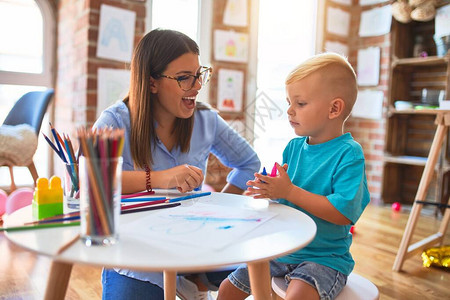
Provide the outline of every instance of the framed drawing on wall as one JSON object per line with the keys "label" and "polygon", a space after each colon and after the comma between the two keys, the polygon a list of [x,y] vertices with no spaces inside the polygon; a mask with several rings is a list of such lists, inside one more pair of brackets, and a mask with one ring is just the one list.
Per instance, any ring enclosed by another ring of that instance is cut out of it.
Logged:
{"label": "framed drawing on wall", "polygon": [[234,70],[221,68],[218,72],[217,99],[217,107],[220,111],[235,112],[241,112],[242,108],[243,100],[244,72],[239,70]]}

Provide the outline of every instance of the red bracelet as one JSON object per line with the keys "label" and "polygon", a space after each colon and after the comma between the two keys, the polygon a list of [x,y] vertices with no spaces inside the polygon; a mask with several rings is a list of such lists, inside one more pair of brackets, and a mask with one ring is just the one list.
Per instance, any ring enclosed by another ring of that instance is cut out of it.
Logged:
{"label": "red bracelet", "polygon": [[144,169],[146,173],[146,188],[147,192],[152,192],[151,181],[151,171],[147,164],[145,164],[144,167]]}

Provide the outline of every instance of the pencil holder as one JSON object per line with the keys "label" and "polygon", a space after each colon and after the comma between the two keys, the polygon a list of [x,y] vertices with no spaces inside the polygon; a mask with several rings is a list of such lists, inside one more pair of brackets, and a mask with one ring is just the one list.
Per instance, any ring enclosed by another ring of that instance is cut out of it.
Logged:
{"label": "pencil holder", "polygon": [[118,239],[118,231],[120,211],[121,195],[122,157],[106,158],[93,158],[81,156],[79,161],[80,185],[80,212],[81,238],[87,246],[100,245],[110,245],[115,243]]}
{"label": "pencil holder", "polygon": [[80,206],[79,180],[79,163],[64,163],[63,185],[64,187],[64,201],[68,208],[75,209],[79,210]]}

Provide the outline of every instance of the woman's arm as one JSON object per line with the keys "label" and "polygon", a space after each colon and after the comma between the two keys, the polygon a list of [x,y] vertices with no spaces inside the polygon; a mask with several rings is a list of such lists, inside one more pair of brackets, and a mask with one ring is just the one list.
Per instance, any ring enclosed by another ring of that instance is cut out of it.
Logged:
{"label": "woman's arm", "polygon": [[[160,188],[164,189],[177,188],[181,193],[191,191],[202,184],[204,177],[202,170],[194,166],[185,164],[165,170],[157,171],[151,171],[151,184],[152,188]],[[146,171],[123,171],[122,176],[122,193],[126,194],[133,193],[145,190],[146,186]]]}

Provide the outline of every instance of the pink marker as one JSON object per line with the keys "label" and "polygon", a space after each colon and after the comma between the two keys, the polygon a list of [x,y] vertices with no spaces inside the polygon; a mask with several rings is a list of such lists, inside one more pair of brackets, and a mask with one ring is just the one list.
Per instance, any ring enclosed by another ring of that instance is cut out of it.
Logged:
{"label": "pink marker", "polygon": [[276,177],[277,173],[277,169],[276,164],[275,162],[271,172],[270,177]]}

